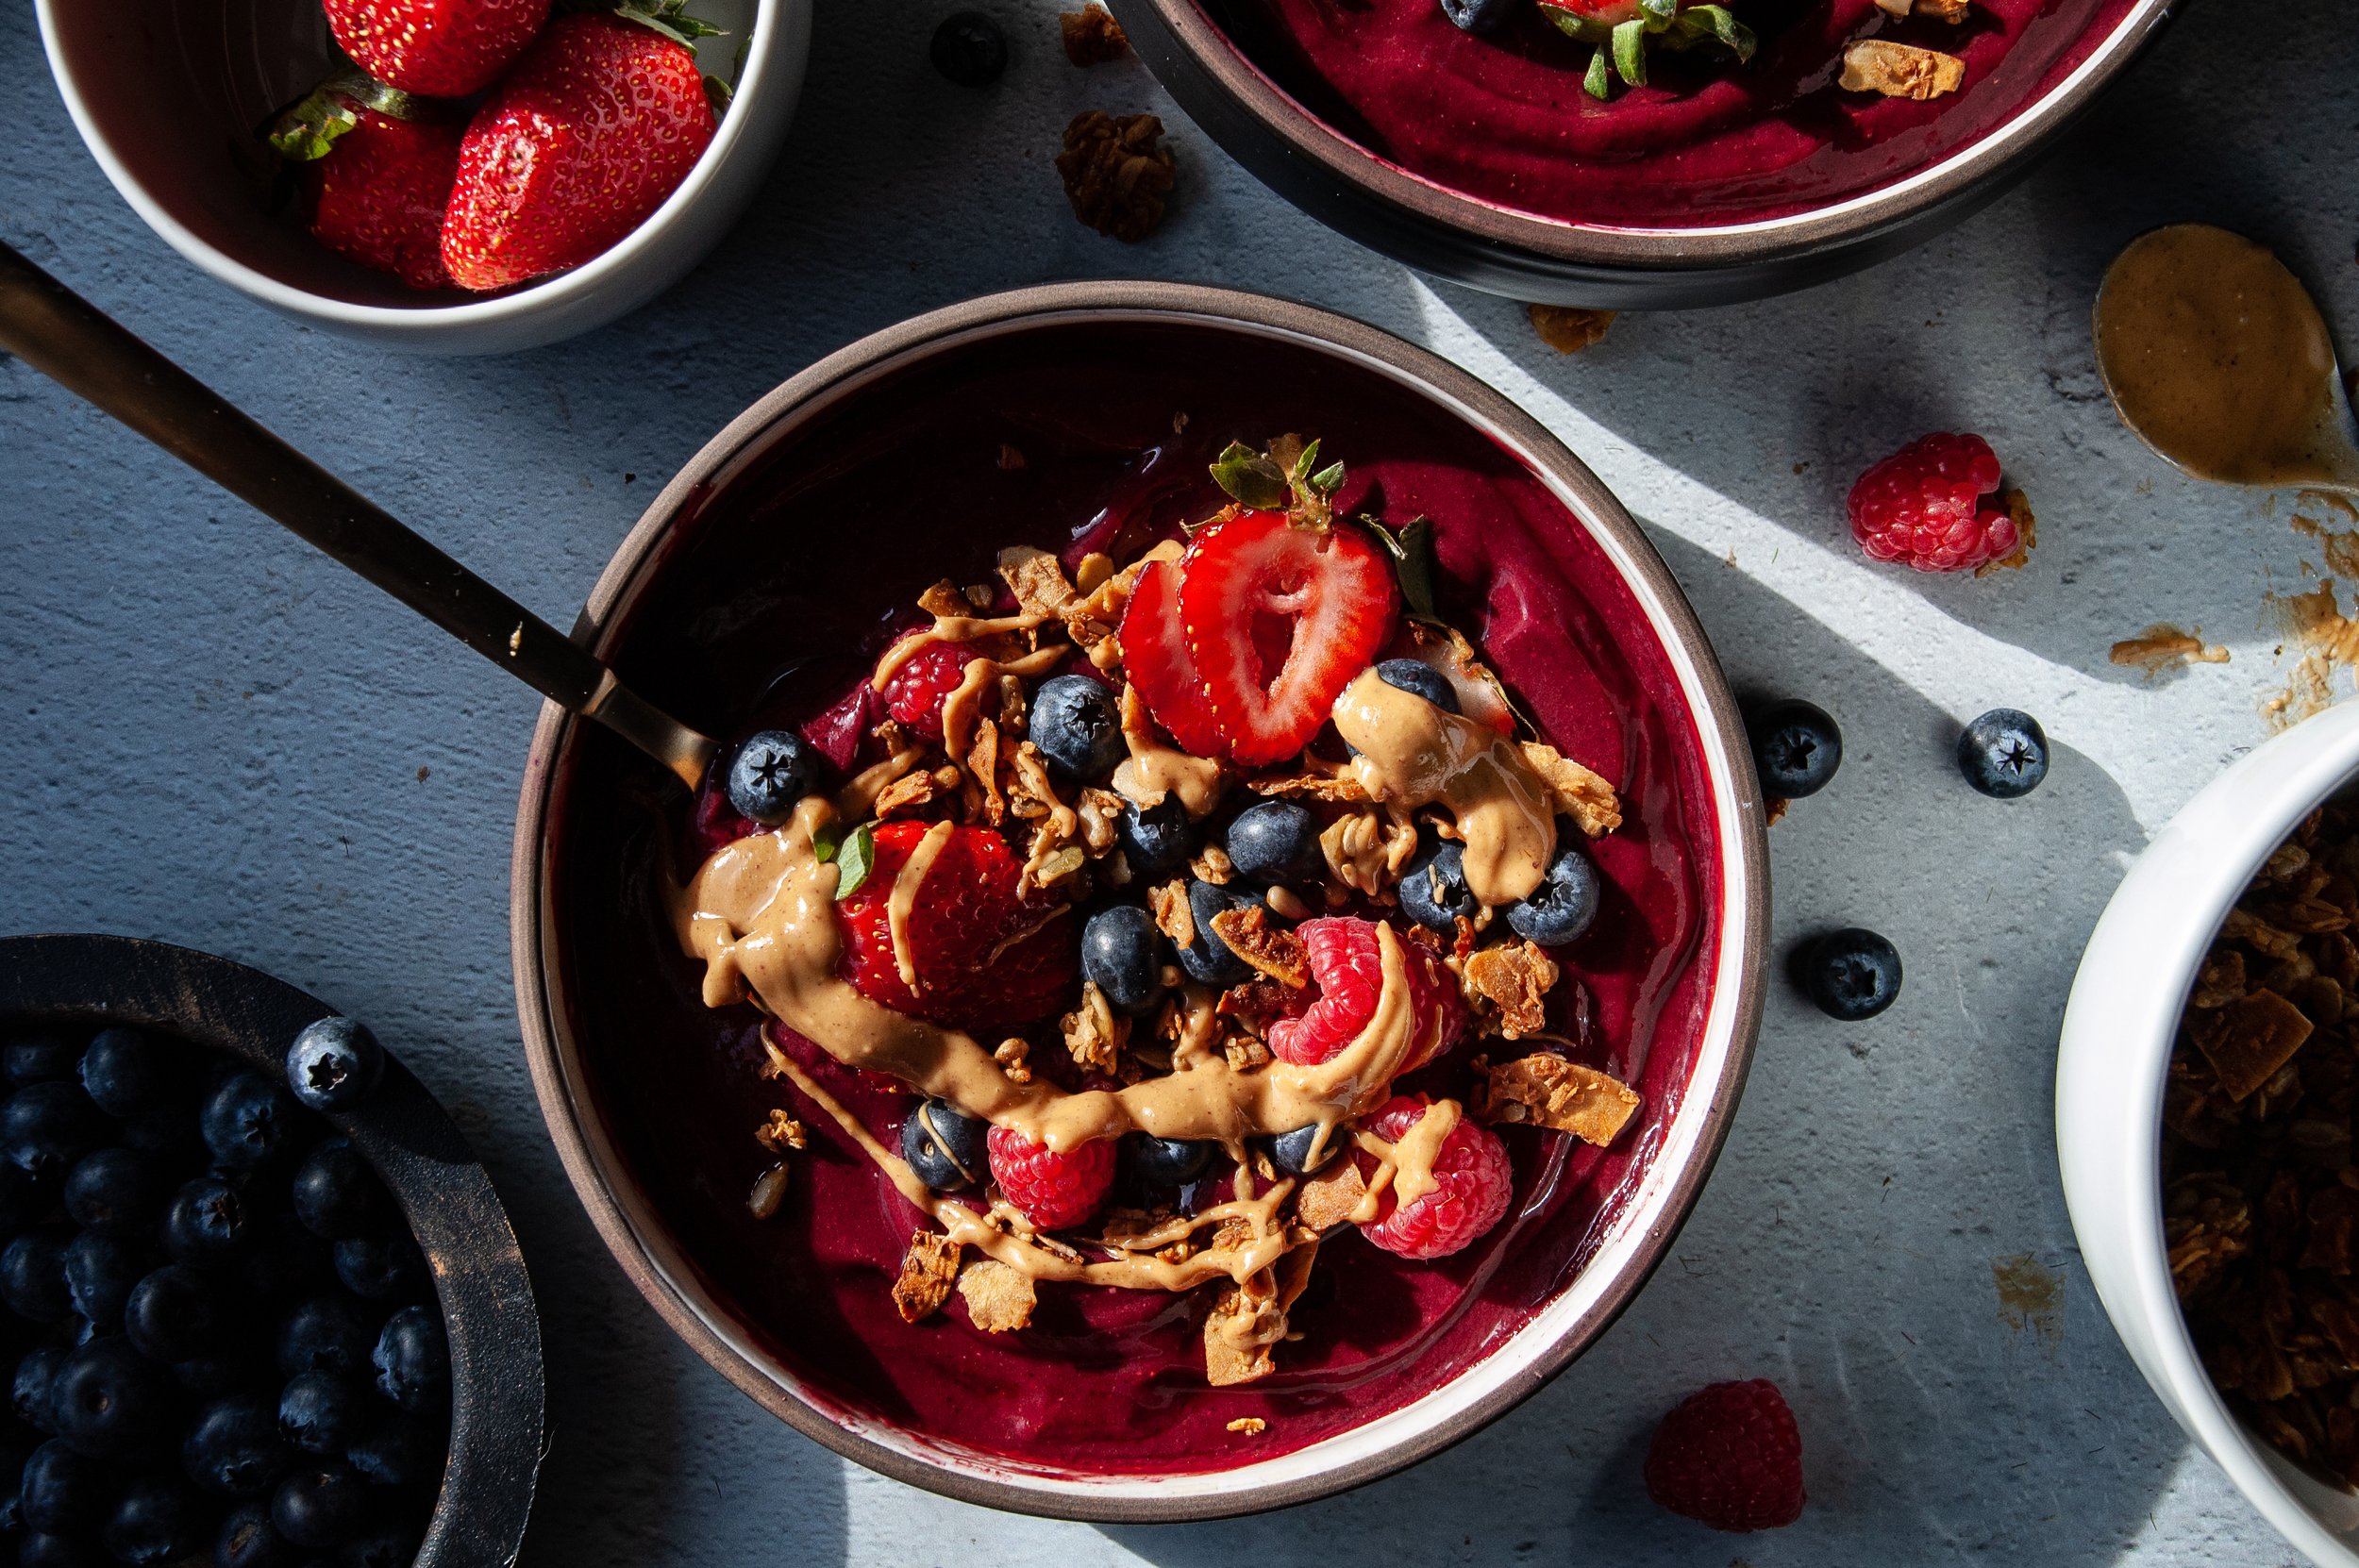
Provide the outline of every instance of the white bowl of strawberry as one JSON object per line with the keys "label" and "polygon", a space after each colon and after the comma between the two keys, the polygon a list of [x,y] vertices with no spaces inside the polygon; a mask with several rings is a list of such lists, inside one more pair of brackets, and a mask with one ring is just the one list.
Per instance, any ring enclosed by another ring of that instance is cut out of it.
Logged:
{"label": "white bowl of strawberry", "polygon": [[601,654],[728,742],[694,803],[657,797],[628,759],[559,714],[544,720],[520,816],[513,930],[526,1037],[559,1151],[616,1256],[677,1330],[759,1401],[862,1463],[974,1502],[1075,1517],[1159,1520],[1244,1511],[1336,1491],[1429,1454],[1506,1410],[1592,1341],[1641,1285],[1699,1188],[1736,1099],[1759,1008],[1766,896],[1760,807],[1732,701],[1678,590],[1625,511],[1546,431],[1460,371],[1358,323],[1252,296],[1161,284],[1027,290],[927,316],[831,357],[746,413],[674,481],[618,556],[588,613]]}
{"label": "white bowl of strawberry", "polygon": [[84,140],[116,188],[160,235],[206,272],[288,314],[350,335],[427,351],[472,353],[524,349],[588,330],[637,307],[677,279],[720,238],[756,191],[792,116],[809,47],[810,0],[622,0],[581,6],[536,0],[203,0],[93,7],[41,0],[37,8],[54,75]]}

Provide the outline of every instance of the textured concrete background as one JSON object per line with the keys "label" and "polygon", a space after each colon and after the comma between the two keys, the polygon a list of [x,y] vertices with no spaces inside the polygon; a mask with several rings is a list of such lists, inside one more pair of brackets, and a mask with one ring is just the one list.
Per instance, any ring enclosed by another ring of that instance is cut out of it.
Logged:
{"label": "textured concrete background", "polygon": [[[2210,217],[2275,242],[2345,327],[2359,320],[2359,42],[2342,0],[2197,7],[2038,175],[1971,225],[1864,277],[1745,309],[1623,319],[1599,348],[1564,359],[1535,341],[1518,305],[1426,282],[1297,216],[1221,156],[1130,63],[1076,72],[1054,50],[1052,0],[995,0],[1018,57],[996,90],[965,93],[929,73],[924,41],[953,0],[822,0],[805,110],[756,210],[700,269],[655,307],[570,345],[492,362],[402,359],[302,331],[201,276],[136,222],[73,136],[22,6],[0,38],[0,234],[561,626],[657,482],[748,401],[822,353],[913,311],[1009,284],[1119,273],[1228,282],[1341,309],[1432,345],[1524,402],[1588,459],[1648,524],[1742,684],[1816,697],[1847,728],[1844,775],[1773,833],[1780,941],[1832,922],[1879,926],[1906,956],[1907,992],[1882,1019],[1842,1027],[1780,993],[1720,1169],[1655,1283],[1598,1347],[1515,1414],[1407,1476],[1326,1504],[1214,1526],[1109,1530],[1016,1520],[945,1502],[847,1467],[758,1410],[669,1338],[596,1243],[544,1140],[514,1036],[504,920],[510,817],[535,698],[10,359],[0,377],[0,929],[116,931],[188,943],[260,965],[370,1020],[461,1118],[515,1214],[546,1317],[553,1438],[527,1560],[544,1564],[1154,1562],[1167,1568],[1324,1560],[1864,1565],[1978,1559],[2030,1564],[2292,1562],[2293,1555],[2184,1441],[2136,1376],[2086,1285],[2057,1189],[2049,1106],[2052,1043],[2079,946],[2130,855],[2224,760],[2263,737],[2257,706],[2286,675],[2266,600],[2317,559],[2284,501],[2182,481],[2119,429],[2097,387],[2084,320],[2096,277],[2121,242],[2158,221]],[[1934,582],[1869,566],[1847,542],[1840,497],[1863,464],[1932,427],[1984,431],[2039,510],[2041,546],[2025,573]],[[1793,1529],[1736,1542],[1657,1511],[1637,1467],[1653,1418],[1698,1383],[1759,1374],[1784,1385],[1803,1427],[1812,1506]],[[1182,187],[1162,232],[1126,248],[1073,223],[1048,163],[1062,121],[1080,108],[1158,108],[1174,129]],[[2001,702],[2040,715],[2060,753],[2048,787],[2013,806],[1974,797],[1944,758],[1954,723]],[[2108,643],[2162,619],[2200,626],[2234,659],[2149,683],[2106,663]],[[2008,1310],[1993,1270],[2062,1281],[2052,1311]]]}

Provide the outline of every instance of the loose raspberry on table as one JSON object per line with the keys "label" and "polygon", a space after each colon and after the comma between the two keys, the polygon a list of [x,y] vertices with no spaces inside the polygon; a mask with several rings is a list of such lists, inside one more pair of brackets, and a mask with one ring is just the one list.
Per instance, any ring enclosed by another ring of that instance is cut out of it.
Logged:
{"label": "loose raspberry on table", "polygon": [[[1444,1140],[1431,1166],[1437,1186],[1403,1206],[1389,1186],[1380,1197],[1378,1218],[1360,1226],[1368,1241],[1388,1251],[1412,1259],[1432,1259],[1457,1252],[1492,1228],[1506,1212],[1510,1199],[1514,1173],[1504,1145],[1494,1133],[1470,1121],[1461,1120]],[[1378,1138],[1393,1143],[1407,1136],[1426,1113],[1429,1105],[1423,1099],[1397,1095],[1381,1107],[1367,1126]],[[1373,1169],[1373,1159],[1363,1152],[1364,1175]]]}
{"label": "loose raspberry on table", "polygon": [[995,1126],[987,1135],[986,1147],[992,1175],[1004,1195],[1041,1229],[1057,1229],[1081,1223],[1100,1207],[1114,1180],[1117,1147],[1113,1140],[1095,1140],[1062,1153],[1034,1143],[1014,1129]]}
{"label": "loose raspberry on table", "polygon": [[1937,433],[1926,436],[1868,469],[1856,482],[1849,496],[1849,513],[1854,537],[1872,559],[1901,563],[1923,572],[1951,572],[1974,569],[2016,553],[2022,541],[2016,523],[2003,507],[1982,507],[1981,499],[1999,490],[2002,469],[1989,443],[1978,435]]}
{"label": "loose raspberry on table", "polygon": [[925,646],[910,657],[888,679],[882,691],[892,717],[922,738],[938,741],[943,735],[943,708],[945,700],[962,683],[970,654],[959,644],[936,642]]}
{"label": "loose raspberry on table", "polygon": [[1740,1532],[1785,1526],[1798,1519],[1805,1501],[1798,1425],[1779,1388],[1767,1379],[1714,1383],[1685,1399],[1665,1416],[1656,1431],[1644,1468],[1648,1493],[1659,1505],[1719,1530]]}

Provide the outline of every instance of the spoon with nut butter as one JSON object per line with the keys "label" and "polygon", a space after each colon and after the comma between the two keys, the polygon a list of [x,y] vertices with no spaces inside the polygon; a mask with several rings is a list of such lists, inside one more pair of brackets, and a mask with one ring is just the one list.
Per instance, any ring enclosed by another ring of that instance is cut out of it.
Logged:
{"label": "spoon with nut butter", "polygon": [[2099,371],[2121,421],[2162,457],[2195,478],[2238,485],[2317,490],[2359,496],[2359,434],[2326,324],[2308,292],[2269,248],[2209,224],[2183,224],[2158,228],[2133,242],[2110,265],[2096,299],[2093,325]]}

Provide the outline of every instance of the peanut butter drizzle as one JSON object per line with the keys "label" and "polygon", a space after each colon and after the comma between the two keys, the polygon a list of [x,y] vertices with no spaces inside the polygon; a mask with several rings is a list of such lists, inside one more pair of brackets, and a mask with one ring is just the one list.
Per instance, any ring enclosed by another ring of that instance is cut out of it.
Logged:
{"label": "peanut butter drizzle", "polygon": [[884,1073],[927,1094],[947,1098],[966,1111],[1060,1150],[1136,1129],[1163,1138],[1218,1141],[1234,1149],[1246,1139],[1318,1124],[1326,1130],[1374,1109],[1406,1063],[1438,1043],[1439,1012],[1420,1031],[1400,939],[1387,924],[1378,927],[1383,979],[1374,1012],[1355,1040],[1330,1061],[1313,1066],[1277,1062],[1242,1072],[1213,1052],[1196,1053],[1170,1074],[1117,1089],[1068,1093],[1041,1080],[1016,1085],[973,1037],[891,1010],[857,993],[837,976],[842,942],[833,910],[837,866],[815,859],[812,836],[834,820],[830,803],[811,796],[779,830],[752,835],[716,852],[698,872],[678,906],[677,930],[685,951],[706,962],[703,1000],[716,1008],[751,996],[767,1011],[848,1066]]}
{"label": "peanut butter drizzle", "polygon": [[936,616],[932,626],[907,635],[889,648],[878,663],[872,677],[872,689],[881,692],[892,677],[921,649],[935,642],[966,643],[993,634],[1029,632],[1046,624],[1049,616],[1024,613],[1003,617]]}
{"label": "peanut butter drizzle", "polygon": [[1168,795],[1176,795],[1192,820],[1201,820],[1218,807],[1225,780],[1224,769],[1218,760],[1199,758],[1163,743],[1154,733],[1145,704],[1134,688],[1125,685],[1122,697],[1122,726],[1128,756],[1114,770],[1112,781],[1114,791],[1144,811],[1159,804]]}
{"label": "peanut butter drizzle", "polygon": [[2234,484],[2292,485],[2326,479],[2359,483],[2359,456],[2352,455],[2328,328],[2306,290],[2267,247],[2210,225],[2183,224],[2157,229],[2133,242],[2112,262],[2097,298],[2093,322],[2098,364],[2122,421],[2165,458],[2196,477]]}
{"label": "peanut butter drizzle", "polygon": [[924,881],[952,835],[955,824],[942,820],[929,828],[900,868],[887,901],[888,926],[899,978],[913,993],[921,988],[906,928]]}
{"label": "peanut butter drizzle", "polygon": [[942,715],[945,752],[954,759],[967,757],[984,696],[1003,676],[1011,675],[1029,678],[1047,674],[1070,651],[1067,644],[1053,643],[1008,661],[984,659],[971,659],[965,667],[961,684],[943,700]]}
{"label": "peanut butter drizzle", "polygon": [[1455,1100],[1444,1099],[1431,1102],[1410,1130],[1397,1143],[1389,1143],[1364,1129],[1355,1134],[1356,1146],[1377,1158],[1379,1168],[1366,1178],[1365,1191],[1349,1217],[1356,1225],[1375,1221],[1380,1209],[1380,1196],[1388,1187],[1394,1192],[1397,1203],[1404,1206],[1435,1190],[1439,1184],[1432,1171],[1445,1142],[1462,1120],[1462,1108]]}
{"label": "peanut butter drizzle", "polygon": [[1463,846],[1465,878],[1474,896],[1486,907],[1513,903],[1539,888],[1556,848],[1555,822],[1550,791],[1510,737],[1385,682],[1371,669],[1355,677],[1335,703],[1333,716],[1339,734],[1360,753],[1346,764],[1372,798],[1408,809],[1438,804],[1452,813]]}

